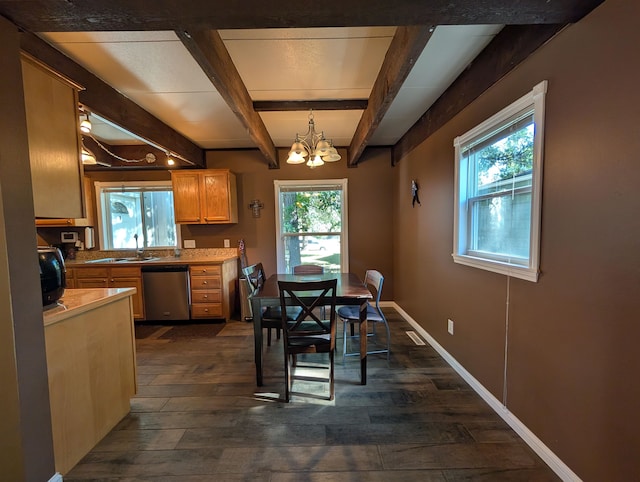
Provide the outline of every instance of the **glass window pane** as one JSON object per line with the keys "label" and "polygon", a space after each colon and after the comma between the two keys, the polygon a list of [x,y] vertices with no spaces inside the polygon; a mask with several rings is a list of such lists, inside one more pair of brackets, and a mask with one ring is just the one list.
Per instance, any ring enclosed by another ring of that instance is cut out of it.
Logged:
{"label": "glass window pane", "polygon": [[471,251],[481,251],[507,257],[528,258],[530,245],[531,193],[527,192],[521,194],[500,196],[475,202],[473,209],[473,233]]}
{"label": "glass window pane", "polygon": [[100,188],[101,210],[102,210],[101,225],[104,249],[136,249],[176,247],[178,242],[178,233],[175,221],[173,205],[173,192],[169,186],[151,184],[142,186],[135,183],[125,183],[117,187],[107,186]]}
{"label": "glass window pane", "polygon": [[323,266],[325,272],[330,273],[337,273],[341,272],[341,244],[340,236],[332,235],[315,235],[313,236],[287,236],[285,239],[285,262],[287,272],[292,272],[293,267],[302,264],[315,264]]}
{"label": "glass window pane", "polygon": [[528,124],[517,130],[506,129],[501,132],[501,136],[494,137],[494,142],[488,145],[484,145],[479,149],[472,149],[470,166],[474,174],[472,178],[473,182],[470,186],[470,196],[474,196],[514,189],[515,187],[531,186],[531,172],[533,165],[533,121],[529,118]]}
{"label": "glass window pane", "polygon": [[283,233],[329,232],[338,233],[342,231],[341,220],[341,213],[342,197],[341,190],[329,190],[315,191],[303,190],[305,191],[281,192],[281,211],[283,215]]}

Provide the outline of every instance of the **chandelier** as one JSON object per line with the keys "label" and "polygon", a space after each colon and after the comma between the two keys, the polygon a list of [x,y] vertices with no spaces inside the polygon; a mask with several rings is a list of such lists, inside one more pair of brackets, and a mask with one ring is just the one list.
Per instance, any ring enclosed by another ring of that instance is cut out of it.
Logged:
{"label": "chandelier", "polygon": [[339,161],[341,158],[331,141],[326,140],[323,132],[316,133],[313,114],[311,110],[308,117],[309,120],[307,133],[302,136],[297,133],[286,162],[290,164],[301,164],[306,162],[307,167],[314,168],[322,165],[326,162],[332,162]]}

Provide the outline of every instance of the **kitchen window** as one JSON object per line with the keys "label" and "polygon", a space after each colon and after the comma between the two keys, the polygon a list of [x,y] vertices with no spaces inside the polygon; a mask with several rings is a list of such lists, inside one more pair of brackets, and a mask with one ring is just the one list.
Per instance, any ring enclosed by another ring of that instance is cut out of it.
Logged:
{"label": "kitchen window", "polygon": [[323,266],[325,272],[337,273],[348,272],[347,229],[347,178],[337,180],[274,181],[275,193],[278,273],[291,273],[293,266],[301,264],[318,264]]}
{"label": "kitchen window", "polygon": [[95,182],[98,216],[98,222],[101,248],[107,250],[128,249],[173,248],[177,247],[179,232],[175,223],[172,186],[170,181],[141,181],[137,182]]}
{"label": "kitchen window", "polygon": [[544,81],[534,87],[532,91],[473,129],[454,140],[456,163],[455,177],[456,181],[454,223],[454,262],[537,282],[539,265],[539,249],[544,119],[544,99],[548,82]]}

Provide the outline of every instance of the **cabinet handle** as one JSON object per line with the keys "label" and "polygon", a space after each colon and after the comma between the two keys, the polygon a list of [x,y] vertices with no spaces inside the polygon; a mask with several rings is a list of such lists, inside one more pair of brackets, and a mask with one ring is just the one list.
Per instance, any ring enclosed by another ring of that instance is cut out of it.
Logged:
{"label": "cabinet handle", "polygon": [[204,295],[204,297],[203,295],[204,299],[208,299],[208,295]]}
{"label": "cabinet handle", "polygon": [[207,273],[207,269],[202,269],[201,273],[202,272],[203,273]]}
{"label": "cabinet handle", "polygon": [[109,281],[114,282],[115,280],[113,278]]}
{"label": "cabinet handle", "polygon": [[203,281],[203,285],[205,285],[209,283],[207,281]]}
{"label": "cabinet handle", "polygon": [[210,309],[206,308],[203,310],[208,313],[210,311],[208,310]]}

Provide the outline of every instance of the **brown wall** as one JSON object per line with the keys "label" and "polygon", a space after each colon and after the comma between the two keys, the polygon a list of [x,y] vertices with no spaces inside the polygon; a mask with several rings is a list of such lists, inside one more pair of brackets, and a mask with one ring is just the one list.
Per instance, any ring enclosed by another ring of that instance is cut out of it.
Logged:
{"label": "brown wall", "polygon": [[[391,254],[393,250],[392,215],[393,173],[390,160],[390,150],[385,148],[369,149],[357,168],[347,168],[345,160],[328,164],[312,170],[303,165],[288,165],[285,161],[286,150],[280,150],[281,169],[270,169],[258,150],[209,151],[206,158],[207,168],[227,168],[236,174],[238,201],[238,223],[218,225],[181,225],[182,239],[194,239],[198,248],[223,248],[225,239],[229,239],[232,247],[237,247],[239,239],[244,239],[249,263],[262,262],[268,274],[276,271],[275,194],[273,181],[277,179],[348,179],[349,258],[351,271],[363,276],[367,269],[374,268],[385,274],[385,284],[382,295],[385,300],[393,299],[394,278]],[[87,174],[94,181],[117,181],[169,179],[168,171],[129,170],[125,171],[94,171]],[[264,205],[260,218],[253,218],[249,205],[253,199],[259,199]],[[52,233],[52,239],[59,239],[59,232],[54,228],[40,228],[39,233]]]}
{"label": "brown wall", "polygon": [[[632,1],[608,0],[578,24],[570,26],[401,161],[396,173],[394,216],[395,228],[395,300],[583,480],[602,481],[640,480],[640,464],[637,455],[640,444],[640,385],[638,381],[640,326],[640,160],[640,64],[638,58],[640,6]],[[540,280],[536,284],[452,263],[453,228],[454,139],[527,92],[543,78],[549,81],[546,109]],[[415,178],[421,183],[422,207],[410,210],[409,182]],[[455,336],[446,334],[447,317],[455,320]],[[505,338],[507,342],[506,388],[504,392]]]}
{"label": "brown wall", "polygon": [[[207,153],[207,168],[230,168],[237,175],[239,222],[235,225],[207,226],[183,226],[182,239],[195,239],[198,247],[223,247],[223,239],[231,239],[231,246],[236,246],[239,239],[244,238],[249,263],[262,261],[268,274],[276,271],[275,197],[273,181],[277,179],[348,179],[349,262],[351,271],[363,277],[366,269],[373,268],[380,270],[386,276],[382,299],[393,299],[394,279],[391,253],[393,249],[391,224],[392,214],[393,171],[390,165],[390,151],[386,149],[373,149],[356,168],[346,168],[345,152],[341,161],[327,164],[313,170],[303,165],[287,165],[284,159],[285,152],[281,150],[281,169],[269,169],[258,150],[214,151]],[[259,199],[264,205],[260,218],[253,218],[249,205],[253,199]]]}

